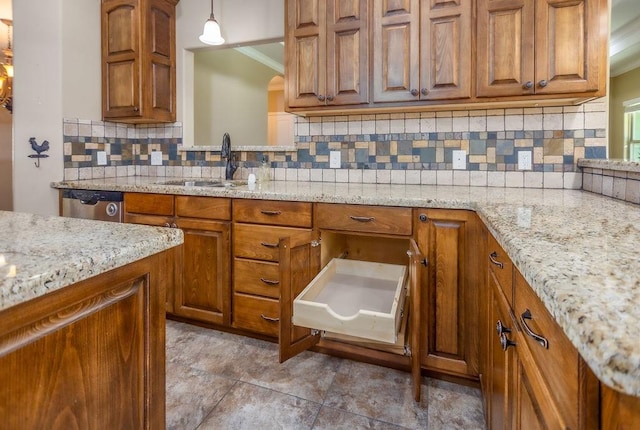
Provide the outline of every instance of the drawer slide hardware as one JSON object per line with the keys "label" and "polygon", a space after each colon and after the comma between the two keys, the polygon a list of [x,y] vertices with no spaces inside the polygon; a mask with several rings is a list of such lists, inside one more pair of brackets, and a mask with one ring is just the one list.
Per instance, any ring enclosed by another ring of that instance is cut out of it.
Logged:
{"label": "drawer slide hardware", "polygon": [[504,264],[496,259],[497,257],[497,252],[495,251],[489,255],[490,262],[502,269],[504,268]]}
{"label": "drawer slide hardware", "polygon": [[375,220],[375,217],[371,217],[355,216],[351,215],[350,218],[355,221],[362,222],[371,222]]}
{"label": "drawer slide hardware", "polygon": [[532,331],[525,320],[529,320],[533,319],[532,315],[529,309],[526,309],[524,313],[521,314],[521,320],[525,333],[539,343],[543,348],[547,349],[549,348],[549,344],[548,340],[544,337]]}

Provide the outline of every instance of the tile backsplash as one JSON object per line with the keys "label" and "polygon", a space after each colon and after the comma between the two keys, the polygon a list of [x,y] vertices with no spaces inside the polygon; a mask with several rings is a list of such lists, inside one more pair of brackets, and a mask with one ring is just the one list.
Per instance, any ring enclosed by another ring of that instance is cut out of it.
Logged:
{"label": "tile backsplash", "polygon": [[[237,152],[240,166],[239,175],[245,177],[258,166],[264,155],[268,155],[275,179],[344,182],[442,184],[547,188],[582,188],[582,174],[576,160],[606,158],[606,101],[601,99],[576,106],[458,111],[315,117],[297,117],[295,127],[296,151]],[[65,180],[129,175],[170,176],[219,176],[224,163],[218,151],[182,151],[182,127],[180,123],[164,125],[131,125],[73,119],[64,119],[64,142]],[[532,171],[517,171],[519,151],[532,151]],[[454,150],[463,150],[467,153],[465,170],[452,170],[452,154]],[[341,151],[341,169],[329,169],[329,151]],[[155,150],[163,151],[163,166],[150,166],[149,153]],[[97,166],[97,151],[106,151],[108,159],[108,166]]]}

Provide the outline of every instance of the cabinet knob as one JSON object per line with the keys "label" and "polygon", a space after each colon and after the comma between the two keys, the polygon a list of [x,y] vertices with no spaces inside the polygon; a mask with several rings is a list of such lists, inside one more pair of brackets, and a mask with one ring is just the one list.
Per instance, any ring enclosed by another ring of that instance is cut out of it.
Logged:
{"label": "cabinet knob", "polygon": [[134,106],[133,109],[134,112],[138,112],[139,110],[140,109],[136,106]]}
{"label": "cabinet knob", "polygon": [[509,347],[510,346],[516,346],[516,343],[508,339],[506,334],[504,333],[500,335],[500,343],[503,350],[504,351],[506,351]]}
{"label": "cabinet knob", "polygon": [[532,81],[528,81],[523,85],[523,89],[529,89],[533,88],[533,83]]}
{"label": "cabinet knob", "polygon": [[542,80],[539,82],[539,86],[544,88],[545,87],[548,85],[548,81],[546,80]]}
{"label": "cabinet knob", "polygon": [[177,224],[176,223],[172,223],[171,226],[173,228],[178,228]]}
{"label": "cabinet knob", "polygon": [[414,95],[414,97],[419,95],[419,93],[417,89],[411,89],[410,92],[413,97]]}
{"label": "cabinet knob", "polygon": [[325,96],[323,95],[318,95],[317,98],[320,102],[324,102],[325,100]]}
{"label": "cabinet knob", "polygon": [[498,335],[502,335],[504,333],[510,333],[511,331],[511,329],[510,329],[505,326],[504,325],[501,320],[498,320],[496,323],[496,330],[498,334]]}
{"label": "cabinet knob", "polygon": [[330,95],[329,94],[326,98],[327,103],[328,102],[332,102],[334,99],[334,97]]}
{"label": "cabinet knob", "polygon": [[427,222],[428,220],[428,218],[426,214],[420,214],[419,216],[419,220],[422,222]]}
{"label": "cabinet knob", "polygon": [[425,96],[429,94],[429,90],[426,88],[422,88],[421,91],[420,91],[423,96]]}
{"label": "cabinet knob", "polygon": [[171,227],[170,223],[166,223],[165,222],[164,227],[169,228]]}

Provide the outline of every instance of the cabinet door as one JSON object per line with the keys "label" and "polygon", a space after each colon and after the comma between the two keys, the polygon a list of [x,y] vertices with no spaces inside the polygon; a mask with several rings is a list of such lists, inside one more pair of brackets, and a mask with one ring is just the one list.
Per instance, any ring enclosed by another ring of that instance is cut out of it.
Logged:
{"label": "cabinet door", "polygon": [[607,43],[601,37],[601,15],[606,17],[606,7],[600,6],[601,0],[536,0],[536,7],[536,94],[583,92],[598,90],[600,67],[599,61],[606,62],[606,58],[599,58],[600,45]]}
{"label": "cabinet door", "polygon": [[388,102],[413,101],[419,98],[420,80],[419,73],[420,69],[419,24],[419,6],[420,0],[387,0],[374,2],[372,27],[373,39],[373,102]]}
{"label": "cabinet door", "polygon": [[421,392],[421,367],[422,347],[421,334],[419,329],[421,317],[420,313],[421,307],[421,288],[423,276],[423,267],[427,265],[427,261],[421,252],[416,242],[412,239],[410,242],[410,262],[409,266],[410,288],[410,311],[411,335],[410,339],[412,379],[414,391],[414,398],[416,402],[420,402]]}
{"label": "cabinet door", "polygon": [[287,0],[286,6],[287,16],[287,24],[285,30],[285,44],[287,52],[286,59],[287,93],[286,97],[289,107],[309,107],[323,105],[326,95],[326,15],[326,1]]}
{"label": "cabinet door", "polygon": [[139,23],[140,19],[139,0],[103,0],[102,5],[102,69],[103,83],[102,94],[104,119],[127,117],[139,117],[142,112],[142,103],[140,87],[141,67],[141,45]]}
{"label": "cabinet door", "polygon": [[144,115],[159,121],[175,121],[175,106],[176,102],[175,75],[175,5],[169,3],[165,0],[152,0],[146,14],[143,29],[143,44],[147,47],[145,51],[150,58],[143,60],[144,74],[145,78],[142,82],[142,88],[145,99]]}
{"label": "cabinet door", "polygon": [[320,244],[318,230],[294,235],[281,239],[279,243],[280,281],[281,288],[280,297],[280,320],[279,335],[280,363],[308,349],[319,342],[321,336],[310,329],[294,326],[292,322],[293,308],[293,301],[312,280],[320,270]]}
{"label": "cabinet door", "polygon": [[326,36],[327,40],[326,63],[326,102],[330,105],[341,105],[367,103],[369,75],[368,4],[368,0],[327,0]]}
{"label": "cabinet door", "polygon": [[461,376],[474,376],[478,374],[477,362],[478,336],[477,301],[478,303],[477,282],[469,282],[467,278],[472,256],[468,248],[468,233],[474,214],[466,211],[444,210],[416,210],[416,233],[421,249],[426,249],[429,265],[423,278],[424,286],[422,295],[424,319],[422,365],[429,369]]}
{"label": "cabinet door", "polygon": [[209,221],[179,218],[177,222],[179,228],[183,229],[184,237],[182,264],[182,270],[176,287],[175,298],[175,313],[182,316],[223,325],[230,325],[230,227],[228,222]]}
{"label": "cabinet door", "polygon": [[530,94],[534,93],[534,2],[527,0],[477,0],[477,96],[482,97],[491,97]]}
{"label": "cabinet door", "polygon": [[472,26],[471,20],[472,4],[471,0],[422,0],[420,7],[421,20],[420,31],[420,100],[435,100],[465,98],[471,97],[471,61],[472,49],[471,40]]}

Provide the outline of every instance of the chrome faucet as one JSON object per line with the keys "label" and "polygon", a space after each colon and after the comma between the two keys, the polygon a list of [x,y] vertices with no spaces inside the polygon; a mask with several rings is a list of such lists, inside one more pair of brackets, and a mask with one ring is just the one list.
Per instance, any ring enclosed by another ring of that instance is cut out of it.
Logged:
{"label": "chrome faucet", "polygon": [[227,180],[232,180],[234,174],[238,167],[235,154],[231,154],[231,145],[230,136],[227,132],[223,135],[223,139],[221,151],[221,158],[226,159],[225,178]]}

